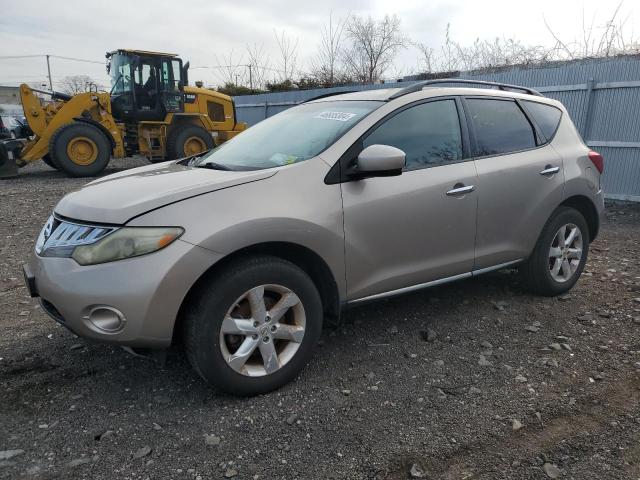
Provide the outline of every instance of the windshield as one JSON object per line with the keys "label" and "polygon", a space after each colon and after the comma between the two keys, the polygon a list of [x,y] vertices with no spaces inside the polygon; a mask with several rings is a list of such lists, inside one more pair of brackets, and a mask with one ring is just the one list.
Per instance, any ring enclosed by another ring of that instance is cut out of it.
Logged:
{"label": "windshield", "polygon": [[239,135],[196,160],[194,165],[204,167],[217,165],[233,170],[248,170],[261,169],[297,163],[314,157],[330,146],[349,129],[371,112],[384,103],[376,101],[332,101],[303,104],[286,110],[255,125]]}
{"label": "windshield", "polygon": [[130,57],[118,54],[115,54],[110,57],[109,72],[112,88],[111,93],[116,94],[122,94],[131,90],[131,72],[130,67],[131,59]]}

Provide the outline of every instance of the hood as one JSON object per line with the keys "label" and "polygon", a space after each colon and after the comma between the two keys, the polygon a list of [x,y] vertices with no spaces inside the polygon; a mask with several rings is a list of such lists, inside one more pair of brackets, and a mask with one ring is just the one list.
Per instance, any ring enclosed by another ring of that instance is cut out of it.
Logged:
{"label": "hood", "polygon": [[276,174],[274,169],[247,171],[225,171],[185,166],[174,162],[163,163],[127,170],[98,179],[87,184],[80,189],[65,196],[54,209],[57,214],[73,219],[89,222],[116,224],[123,224],[132,218],[157,208],[195,196],[238,185],[268,178]]}

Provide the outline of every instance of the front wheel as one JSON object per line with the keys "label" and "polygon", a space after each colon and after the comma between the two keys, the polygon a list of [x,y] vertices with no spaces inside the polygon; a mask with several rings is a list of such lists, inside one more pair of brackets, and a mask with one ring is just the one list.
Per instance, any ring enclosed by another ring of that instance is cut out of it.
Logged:
{"label": "front wheel", "polygon": [[256,256],[233,264],[203,283],[187,308],[184,326],[184,341],[187,355],[194,369],[207,381],[216,387],[231,394],[250,396],[274,390],[294,379],[308,361],[321,333],[323,312],[320,296],[313,282],[305,272],[291,262],[271,256]]}
{"label": "front wheel", "polygon": [[73,177],[87,177],[96,176],[104,170],[109,162],[111,154],[111,144],[102,131],[94,125],[81,122],[75,122],[60,127],[51,137],[49,148],[49,154],[54,166]]}
{"label": "front wheel", "polygon": [[572,288],[580,277],[587,259],[589,244],[589,233],[587,224],[581,213],[571,207],[559,207],[545,225],[532,254],[528,260],[519,268],[525,287],[535,293],[546,296],[553,296],[563,294]]}
{"label": "front wheel", "polygon": [[43,162],[48,166],[53,169],[58,170],[57,166],[54,164],[49,154],[45,154],[42,158]]}

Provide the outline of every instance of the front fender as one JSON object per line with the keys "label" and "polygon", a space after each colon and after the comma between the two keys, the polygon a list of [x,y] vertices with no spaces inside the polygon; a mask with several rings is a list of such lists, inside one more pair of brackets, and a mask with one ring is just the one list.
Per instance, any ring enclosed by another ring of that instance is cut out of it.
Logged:
{"label": "front fender", "polygon": [[148,213],[132,220],[129,225],[135,226],[180,225],[186,230],[181,239],[220,254],[223,258],[243,248],[270,242],[288,242],[307,248],[323,259],[331,271],[341,293],[346,292],[343,218],[340,185],[327,185],[322,181],[329,167],[318,158],[284,167],[277,174],[262,180],[228,188],[178,202]]}

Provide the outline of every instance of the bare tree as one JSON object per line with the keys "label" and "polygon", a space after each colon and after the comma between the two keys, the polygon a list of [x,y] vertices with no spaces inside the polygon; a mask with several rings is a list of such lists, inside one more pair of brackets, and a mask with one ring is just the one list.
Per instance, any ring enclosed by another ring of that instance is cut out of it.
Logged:
{"label": "bare tree", "polygon": [[445,40],[442,46],[440,55],[436,55],[433,49],[421,43],[413,43],[414,47],[421,53],[419,65],[424,73],[466,71],[513,65],[520,65],[537,64],[552,60],[557,58],[557,49],[540,46],[530,46],[521,44],[518,40],[505,38],[496,38],[492,40],[484,40],[476,39],[472,45],[462,45],[452,39],[450,25],[447,25]]}
{"label": "bare tree", "polygon": [[501,38],[495,38],[493,41],[477,39],[471,46],[463,46],[452,41],[456,54],[458,67],[464,70],[472,70],[489,68],[510,65],[522,65],[539,64],[554,59],[554,49],[546,48],[542,46],[530,46],[522,45],[518,40]]}
{"label": "bare tree", "polygon": [[317,55],[312,62],[312,77],[321,84],[328,87],[332,86],[345,80],[345,76],[340,62],[342,49],[342,38],[347,19],[339,19],[334,22],[333,13],[330,12],[328,25],[324,26],[321,33],[321,41],[318,47]]}
{"label": "bare tree", "polygon": [[446,32],[445,37],[445,42],[442,48],[442,58],[440,70],[446,72],[450,72],[454,71],[458,69],[459,61],[456,57],[455,50],[455,43],[452,41],[450,33],[450,24],[447,24]]}
{"label": "bare tree", "polygon": [[419,51],[420,55],[418,65],[421,70],[426,73],[430,73],[434,71],[435,65],[435,54],[433,49],[425,44],[420,42],[413,42],[413,46]]}
{"label": "bare tree", "polygon": [[265,86],[267,78],[267,73],[271,70],[268,57],[265,53],[263,44],[259,45],[255,43],[252,46],[248,44],[246,46],[246,50],[248,57],[248,62],[247,69],[249,70],[250,80],[250,88],[259,89]]}
{"label": "bare tree", "polygon": [[92,78],[86,75],[75,75],[71,76],[66,76],[61,79],[59,83],[60,83],[62,92],[66,93],[70,95],[76,95],[76,94],[90,91],[93,88],[97,88],[97,84]]}
{"label": "bare tree", "polygon": [[241,53],[238,57],[235,53],[233,48],[227,55],[221,54],[220,59],[216,53],[214,56],[218,69],[218,73],[224,83],[227,84],[237,85],[244,80],[242,76],[244,73],[243,56]]}
{"label": "bare tree", "polygon": [[293,39],[287,35],[285,31],[283,30],[280,35],[274,29],[274,33],[280,54],[280,80],[283,82],[288,80],[292,80],[297,65],[298,47],[299,39]]}
{"label": "bare tree", "polygon": [[544,22],[555,43],[551,47],[540,45],[526,45],[514,38],[496,38],[492,40],[477,39],[470,45],[462,45],[452,39],[450,25],[447,25],[445,40],[439,54],[427,45],[417,42],[411,43],[420,53],[419,66],[424,73],[445,72],[454,72],[460,70],[468,71],[513,65],[535,65],[560,60],[569,60],[588,57],[606,57],[624,54],[640,54],[640,43],[633,33],[629,34],[626,29],[627,18],[621,19],[621,11],[622,1],[613,10],[608,19],[601,25],[596,24],[594,15],[590,22],[586,20],[584,10],[582,16],[582,28],[581,37],[573,41],[566,41],[556,34],[544,17]]}
{"label": "bare tree", "polygon": [[552,28],[545,17],[543,17],[546,28],[554,39],[556,43],[556,49],[559,53],[560,58],[565,58],[569,59],[591,57],[608,57],[623,54],[640,53],[640,42],[633,32],[628,33],[626,27],[628,16],[624,19],[620,18],[623,1],[620,1],[611,13],[610,17],[602,25],[597,25],[595,21],[596,15],[593,15],[589,24],[586,23],[584,8],[582,14],[582,37],[573,41],[563,40]]}
{"label": "bare tree", "polygon": [[409,42],[400,29],[400,19],[395,15],[391,16],[387,15],[379,22],[371,17],[364,18],[352,15],[346,26],[346,32],[352,44],[345,51],[343,55],[345,66],[352,77],[363,82],[373,82],[379,80],[392,63],[398,51],[406,47]]}

